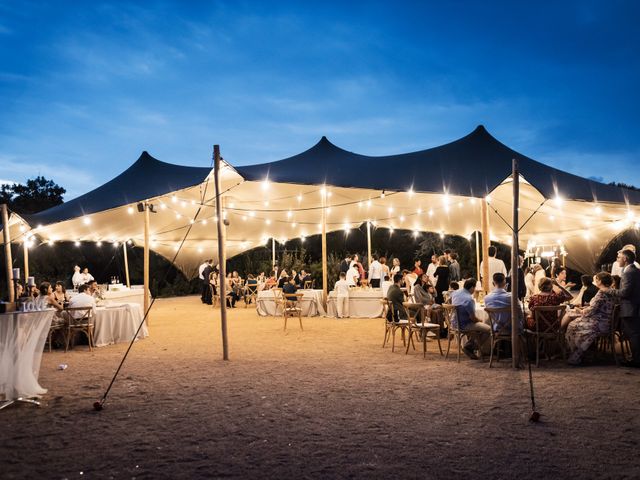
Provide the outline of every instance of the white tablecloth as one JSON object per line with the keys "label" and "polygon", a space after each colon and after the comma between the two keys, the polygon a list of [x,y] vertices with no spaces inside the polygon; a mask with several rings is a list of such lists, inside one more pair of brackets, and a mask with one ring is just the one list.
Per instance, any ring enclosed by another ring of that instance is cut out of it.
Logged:
{"label": "white tablecloth", "polygon": [[[381,289],[373,289],[369,290],[354,290],[349,292],[349,317],[356,318],[374,318],[381,317],[383,312],[383,308],[381,300],[383,298]],[[336,291],[330,291],[327,306],[328,317],[337,317],[336,304]]]}
{"label": "white tablecloth", "polygon": [[[106,307],[97,307],[95,314],[94,327],[94,343],[98,347],[124,342],[130,342],[134,335],[143,318],[142,307],[136,303],[116,305],[113,304]],[[144,339],[149,335],[147,325],[143,324],[142,328],[138,334],[137,339]]]}
{"label": "white tablecloth", "polygon": [[[322,302],[322,290],[309,290],[299,289],[297,293],[303,293],[304,295],[299,301],[303,316],[307,317],[320,315],[325,317],[325,311]],[[264,316],[272,316],[283,315],[279,307],[276,311],[275,297],[272,290],[259,291],[256,301],[256,310],[259,315]]]}
{"label": "white tablecloth", "polygon": [[20,397],[39,397],[48,391],[37,383],[44,346],[55,311],[51,310],[32,312],[17,312],[0,315],[0,396],[8,400]]}
{"label": "white tablecloth", "polygon": [[144,308],[144,289],[124,289],[122,290],[109,290],[104,293],[104,302],[108,304],[113,303],[119,304],[124,303],[135,303],[139,304],[141,308]]}

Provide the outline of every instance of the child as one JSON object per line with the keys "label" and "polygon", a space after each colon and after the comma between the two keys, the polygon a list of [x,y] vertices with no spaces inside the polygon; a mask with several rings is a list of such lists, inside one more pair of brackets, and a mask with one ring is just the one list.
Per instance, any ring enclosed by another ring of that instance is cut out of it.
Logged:
{"label": "child", "polygon": [[336,293],[336,297],[337,317],[342,318],[349,317],[349,285],[346,279],[346,273],[341,271],[339,280],[335,284],[334,289]]}

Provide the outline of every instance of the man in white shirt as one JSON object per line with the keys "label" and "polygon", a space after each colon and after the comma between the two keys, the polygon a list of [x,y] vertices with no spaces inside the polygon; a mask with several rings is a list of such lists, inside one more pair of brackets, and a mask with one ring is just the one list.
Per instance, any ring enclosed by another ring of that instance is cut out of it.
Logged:
{"label": "man in white shirt", "polygon": [[387,298],[387,294],[390,287],[394,283],[388,278],[390,277],[386,276],[385,277],[381,285],[382,294],[383,298]]}
{"label": "man in white shirt", "polygon": [[[611,275],[614,276],[622,277],[623,269],[619,264],[617,260],[612,264]],[[616,253],[620,254],[623,250],[631,250],[635,255],[636,249],[633,244],[628,244]],[[640,265],[636,260],[634,263],[636,268],[640,269]]]}
{"label": "man in white shirt", "polygon": [[341,271],[339,279],[335,284],[334,289],[336,293],[336,303],[337,317],[342,318],[349,317],[349,284],[346,279],[346,274]]}
{"label": "man in white shirt", "polygon": [[72,283],[74,287],[74,289],[76,289],[81,285],[84,283],[81,271],[81,268],[77,265],[75,266],[74,267],[74,273],[72,277]]}
{"label": "man in white shirt", "polygon": [[[94,297],[89,294],[89,286],[85,284],[79,286],[79,293],[75,295],[70,298],[68,308],[78,308],[91,307],[95,311],[96,303]],[[82,312],[72,312],[73,318],[80,318],[85,314]]]}
{"label": "man in white shirt", "polygon": [[427,274],[432,285],[436,286],[436,281],[435,272],[438,266],[438,256],[434,254],[431,258],[431,263],[428,265],[426,273]]}
{"label": "man in white shirt", "polygon": [[355,261],[352,261],[350,266],[347,272],[346,273],[346,279],[347,283],[351,286],[357,286],[360,274]]}
{"label": "man in white shirt", "polygon": [[373,260],[370,265],[368,275],[369,273],[369,281],[370,285],[374,288],[378,288],[380,287],[382,271],[382,266],[378,260],[378,255],[372,255]]}
{"label": "man in white shirt", "polygon": [[[492,280],[495,273],[502,273],[506,278],[507,274],[507,270],[505,265],[503,261],[496,258],[497,250],[495,246],[490,246],[488,249],[489,258],[488,259],[489,279]],[[484,259],[480,266],[480,272],[484,272]],[[493,291],[495,287],[491,281],[490,285],[489,290]]]}
{"label": "man in white shirt", "polygon": [[82,272],[81,275],[81,284],[86,284],[93,280],[94,280],[94,278],[89,272],[87,267],[85,267]]}

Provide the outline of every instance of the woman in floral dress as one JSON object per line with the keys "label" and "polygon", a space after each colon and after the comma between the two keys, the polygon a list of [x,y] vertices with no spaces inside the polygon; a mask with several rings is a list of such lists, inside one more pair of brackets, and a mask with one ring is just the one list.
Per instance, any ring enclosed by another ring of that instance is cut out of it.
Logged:
{"label": "woman in floral dress", "polygon": [[568,325],[566,335],[566,339],[571,352],[568,362],[573,365],[580,365],[584,352],[589,348],[600,332],[605,332],[609,331],[612,312],[614,308],[616,299],[615,292],[612,288],[613,280],[610,274],[606,272],[600,272],[594,276],[594,284],[598,289],[597,293],[590,302],[588,307],[584,308],[579,316]]}

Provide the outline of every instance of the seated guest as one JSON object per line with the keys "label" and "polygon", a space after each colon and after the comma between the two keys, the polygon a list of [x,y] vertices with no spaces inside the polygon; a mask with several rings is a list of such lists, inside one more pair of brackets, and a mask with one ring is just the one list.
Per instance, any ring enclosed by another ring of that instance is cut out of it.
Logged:
{"label": "seated guest", "polygon": [[423,269],[421,267],[421,261],[420,259],[416,259],[414,262],[414,266],[413,273],[417,276],[419,277],[420,276],[424,273]]}
{"label": "seated guest", "polygon": [[613,284],[613,288],[617,290],[618,289],[620,288],[621,280],[621,276],[617,275],[612,275]]}
{"label": "seated guest", "polygon": [[387,316],[397,322],[401,319],[406,318],[405,312],[403,304],[404,300],[404,294],[401,289],[403,282],[403,278],[402,274],[398,273],[394,276],[394,282],[388,289],[386,298],[391,304],[390,309]]}
{"label": "seated guest", "polygon": [[[493,274],[493,285],[494,289],[489,294],[484,297],[485,307],[492,308],[507,308],[511,306],[511,300],[512,294],[506,291],[506,285],[507,281],[504,274],[499,272]],[[493,323],[494,332],[498,332],[502,330],[511,331],[511,313],[496,313],[494,316],[494,325]],[[521,332],[523,328],[523,318],[521,305],[518,305],[519,319],[519,331]]]}
{"label": "seated guest", "polygon": [[230,272],[227,276],[225,286],[226,284],[226,302],[227,306],[231,308],[235,308],[235,303],[239,300],[239,296],[237,291],[234,286],[233,276]]}
{"label": "seated guest", "polygon": [[570,289],[575,286],[575,283],[569,282],[567,282],[567,272],[566,268],[562,267],[558,267],[555,269],[556,275],[555,279],[557,283],[562,287],[566,289]]}
{"label": "seated guest", "polygon": [[283,288],[285,283],[287,282],[288,276],[288,275],[285,269],[283,269],[280,274],[277,284],[278,288]]}
{"label": "seated guest", "polygon": [[53,294],[53,290],[49,282],[41,282],[39,289],[40,294],[38,296],[35,301],[35,305],[38,310],[43,310],[49,308],[54,308],[57,310],[63,310],[63,304],[58,302]]}
{"label": "seated guest", "polygon": [[95,297],[97,297],[99,293],[99,288],[96,281],[92,279],[85,284],[87,284],[89,288],[88,289],[89,294]]}
{"label": "seated guest", "polygon": [[593,283],[593,277],[590,275],[581,275],[581,282],[582,286],[579,292],[576,296],[570,303],[577,306],[584,306],[588,304],[598,291],[598,289]]}
{"label": "seated guest", "polygon": [[292,294],[296,293],[297,289],[297,287],[295,286],[293,277],[287,277],[287,281],[285,283],[283,287],[283,295],[284,293],[286,299],[289,300],[294,301],[298,298],[294,295],[286,295],[288,294]]}
{"label": "seated guest", "polygon": [[[70,298],[68,308],[80,308],[91,307],[95,312],[96,304],[94,297],[88,294],[89,286],[85,284],[78,287],[78,294]],[[73,312],[74,318],[81,318],[84,314],[81,312]]]}
{"label": "seated guest", "polygon": [[62,305],[66,302],[68,302],[69,298],[64,287],[64,286],[63,282],[59,281],[57,281],[55,285],[55,290],[54,288],[53,294],[57,302]]}
{"label": "seated guest", "polygon": [[443,292],[444,302],[446,304],[450,304],[451,302],[451,294],[455,291],[459,289],[459,284],[457,281],[453,281],[449,284],[449,288],[447,291]]}
{"label": "seated guest", "polygon": [[413,292],[414,298],[416,303],[419,303],[425,306],[429,306],[435,304],[435,299],[428,291],[428,278],[425,273],[417,278],[413,286]]}
{"label": "seated guest", "polygon": [[264,286],[264,290],[268,290],[276,286],[277,284],[276,275],[274,271],[272,271],[269,276],[266,280]]}
{"label": "seated guest", "polygon": [[311,275],[303,269],[302,268],[298,276],[299,279],[298,282],[299,287],[303,289],[306,287],[306,283],[312,281]]}
{"label": "seated guest", "polygon": [[[572,295],[565,289],[559,285],[556,281],[546,277],[543,277],[538,285],[539,293],[532,295],[529,300],[529,306],[530,314],[527,319],[527,327],[535,331],[535,320],[531,309],[540,306],[557,306],[567,301],[572,299]],[[543,319],[546,319],[546,325],[541,325],[539,330],[546,330],[555,320],[556,312],[542,312]]]}
{"label": "seated guest", "polygon": [[383,281],[381,285],[382,295],[385,299],[387,296],[388,290],[391,285],[393,285],[393,283],[388,275],[385,275]]}
{"label": "seated guest", "polygon": [[35,301],[39,295],[39,290],[37,286],[36,285],[32,285],[28,287],[28,290],[27,295],[30,299]]}
{"label": "seated guest", "polygon": [[[451,294],[451,302],[456,308],[451,320],[454,328],[458,328],[465,333],[475,333],[476,335],[468,339],[468,340],[462,349],[467,356],[472,359],[477,359],[475,352],[489,338],[491,327],[485,324],[475,316],[475,302],[473,298],[477,282],[476,278],[470,278],[465,281],[462,289],[455,291]],[[480,341],[475,341],[477,337]]]}
{"label": "seated guest", "polygon": [[589,306],[580,310],[580,315],[572,320],[569,324],[566,331],[566,340],[570,350],[571,354],[568,359],[568,363],[574,365],[579,365],[584,354],[597,337],[599,333],[604,333],[609,331],[611,318],[616,299],[615,291],[612,288],[613,280],[610,274],[605,272],[600,272],[594,276],[593,283],[598,290],[596,294],[591,300]]}

